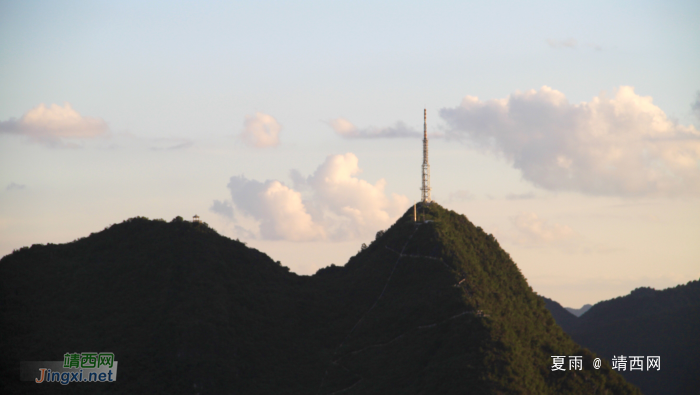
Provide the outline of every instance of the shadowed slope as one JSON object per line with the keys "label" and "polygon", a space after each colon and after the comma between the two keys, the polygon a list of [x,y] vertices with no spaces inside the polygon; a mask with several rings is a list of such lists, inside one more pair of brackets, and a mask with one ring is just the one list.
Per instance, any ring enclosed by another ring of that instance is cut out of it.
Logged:
{"label": "shadowed slope", "polygon": [[542,296],[542,298],[545,303],[546,308],[550,311],[557,324],[561,326],[563,330],[567,333],[571,333],[571,330],[578,324],[577,317],[557,302],[551,299]]}
{"label": "shadowed slope", "polygon": [[644,371],[632,371],[628,369],[620,373],[628,380],[636,385],[646,394],[693,393],[700,391],[700,377],[696,374],[700,366],[700,362],[696,357],[700,351],[700,339],[697,334],[700,323],[700,281],[696,280],[675,287],[662,290],[656,290],[649,288],[637,288],[627,295],[598,303],[582,316],[578,318],[563,313],[559,304],[546,298],[547,307],[562,328],[578,343],[596,352],[609,361],[616,356],[641,356],[660,356],[662,369],[648,371],[645,364]]}
{"label": "shadowed slope", "polygon": [[662,364],[660,371],[640,372],[625,371],[623,375],[644,389],[648,394],[696,393],[700,392],[700,377],[697,373],[700,368],[700,361],[697,356],[700,351],[700,337],[697,332],[700,327],[700,281],[696,280],[685,284],[663,290],[656,290],[649,288],[639,288],[632,291],[629,295],[598,303],[577,320],[577,324],[570,332],[572,338],[609,359],[616,355],[660,356]]}

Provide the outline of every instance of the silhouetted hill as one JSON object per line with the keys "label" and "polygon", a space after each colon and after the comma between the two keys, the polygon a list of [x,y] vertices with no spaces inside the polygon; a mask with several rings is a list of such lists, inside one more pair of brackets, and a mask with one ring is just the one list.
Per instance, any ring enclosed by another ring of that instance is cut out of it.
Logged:
{"label": "silhouetted hill", "polygon": [[[1,363],[3,393],[110,392],[131,393],[331,394],[340,391],[347,394],[583,393],[627,394],[639,392],[606,364],[599,370],[591,369],[593,354],[575,344],[560,328],[497,240],[469,222],[466,218],[432,203],[425,211],[429,222],[417,224],[412,221],[412,209],[343,267],[328,267],[311,276],[298,276],[260,252],[217,234],[205,224],[182,221],[179,217],[171,223],[135,218],[66,245],[31,246],[0,260]],[[112,351],[119,362],[118,381],[111,383],[36,384],[18,381],[19,361],[62,360],[64,352]],[[583,356],[583,371],[551,371],[552,355]]]}
{"label": "silhouetted hill", "polygon": [[562,307],[559,303],[551,299],[542,296],[546,307],[552,315],[558,325],[561,326],[564,331],[568,333],[572,330],[577,323],[577,317],[570,312],[566,308]]}
{"label": "silhouetted hill", "polygon": [[[597,303],[584,315],[572,321],[569,316],[561,321],[557,321],[576,342],[594,351],[609,360],[616,356],[661,356],[661,371],[655,371],[637,371],[626,370],[621,374],[630,382],[635,384],[646,394],[700,394],[700,362],[697,357],[700,353],[700,281],[696,280],[676,287],[658,291],[651,288],[637,288],[628,295]],[[560,319],[550,308],[556,320]]]}

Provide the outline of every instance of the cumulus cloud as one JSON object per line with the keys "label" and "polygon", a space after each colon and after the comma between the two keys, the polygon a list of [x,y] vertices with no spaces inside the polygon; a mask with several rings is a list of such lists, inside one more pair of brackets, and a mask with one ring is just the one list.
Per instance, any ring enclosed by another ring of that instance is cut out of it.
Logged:
{"label": "cumulus cloud", "polygon": [[342,118],[337,118],[337,119],[330,121],[329,124],[334,131],[339,135],[345,138],[353,139],[376,138],[413,138],[422,136],[422,133],[409,127],[404,122],[397,122],[393,127],[377,128],[370,128],[360,129],[346,119]]}
{"label": "cumulus cloud", "polygon": [[191,147],[194,145],[194,141],[188,139],[182,138],[162,138],[160,139],[154,139],[149,142],[150,147],[149,148],[153,151],[170,151],[186,149]]}
{"label": "cumulus cloud", "polygon": [[279,144],[279,134],[282,128],[275,118],[270,115],[259,112],[256,112],[254,115],[246,116],[244,123],[244,129],[240,135],[240,138],[247,144],[251,146],[260,148],[276,146]]}
{"label": "cumulus cloud", "polygon": [[283,239],[294,241],[306,241],[322,239],[326,237],[323,227],[313,221],[305,207],[300,193],[275,180],[268,180],[264,182],[249,180],[242,176],[233,176],[228,185],[235,206],[245,214],[251,216],[260,221],[261,238],[274,240]]}
{"label": "cumulus cloud", "polygon": [[700,121],[700,91],[698,91],[697,94],[695,102],[691,105],[693,113]]}
{"label": "cumulus cloud", "polygon": [[96,137],[108,133],[108,127],[104,120],[98,118],[84,117],[74,110],[69,103],[65,103],[63,107],[54,103],[48,108],[43,103],[25,113],[19,120],[13,118],[7,121],[0,122],[0,133],[25,135],[32,141],[53,146],[71,146],[67,141],[71,139],[83,139]]}
{"label": "cumulus cloud", "polygon": [[214,200],[212,205],[209,209],[210,211],[228,218],[233,220],[234,216],[233,208],[230,202],[224,201]]}
{"label": "cumulus cloud", "polygon": [[21,190],[25,189],[26,187],[26,185],[22,184],[18,184],[14,182],[12,182],[6,186],[6,191]]}
{"label": "cumulus cloud", "polygon": [[569,38],[565,40],[556,40],[548,39],[546,40],[549,46],[553,48],[576,48],[578,44],[577,40],[573,38]]}
{"label": "cumulus cloud", "polygon": [[372,184],[355,176],[361,172],[358,159],[352,152],[344,155],[336,155],[328,156],[325,162],[306,180],[313,193],[311,204],[315,206],[317,218],[323,222],[329,231],[330,236],[336,239],[344,239],[355,238],[373,234],[378,230],[388,226],[408,207],[409,202],[407,197],[395,194],[387,197],[384,191],[386,182],[383,178]]}
{"label": "cumulus cloud", "polygon": [[537,214],[530,212],[524,212],[514,216],[509,217],[512,227],[512,231],[506,231],[501,234],[504,240],[526,248],[535,248],[556,249],[569,254],[606,254],[617,251],[618,249],[607,244],[594,242],[579,234],[569,226],[557,223],[552,223],[546,219],[540,218]]}
{"label": "cumulus cloud", "polygon": [[473,200],[475,197],[472,193],[466,190],[456,190],[458,191],[450,192],[449,196],[448,201],[452,202],[455,201],[464,201]]}
{"label": "cumulus cloud", "polygon": [[466,96],[459,107],[441,109],[440,114],[449,126],[448,137],[463,140],[478,148],[501,154],[522,172],[524,178],[545,189],[577,191],[590,194],[627,196],[700,194],[700,133],[692,126],[683,126],[669,119],[663,111],[653,103],[651,97],[637,95],[632,87],[622,86],[610,97],[604,92],[589,102],[571,104],[562,93],[546,86],[541,89],[515,93],[504,99],[482,101],[475,97]]}
{"label": "cumulus cloud", "polygon": [[519,194],[510,193],[506,195],[506,199],[509,200],[523,200],[534,199],[535,197],[534,193],[530,192],[527,193]]}
{"label": "cumulus cloud", "polygon": [[261,237],[265,239],[282,239],[294,241],[328,240],[344,240],[370,236],[387,227],[408,207],[408,198],[393,193],[388,197],[384,191],[386,182],[383,178],[372,184],[355,176],[361,172],[358,163],[358,159],[352,152],[344,155],[329,155],[324,163],[320,165],[314,173],[305,178],[298,172],[291,173],[295,176],[295,188],[300,188],[305,191],[306,195],[275,180],[261,182],[240,176],[231,177],[228,187],[236,209],[259,222]]}
{"label": "cumulus cloud", "polygon": [[580,44],[575,38],[569,38],[565,40],[559,40],[547,39],[546,41],[549,46],[554,49],[567,48],[571,49],[575,49],[581,47],[591,48],[597,51],[601,51],[604,49],[600,45],[593,43],[584,43]]}
{"label": "cumulus cloud", "polygon": [[521,241],[534,244],[558,242],[571,239],[575,236],[573,230],[568,226],[557,224],[550,224],[546,221],[541,219],[534,213],[523,213],[510,218],[511,221],[521,236]]}

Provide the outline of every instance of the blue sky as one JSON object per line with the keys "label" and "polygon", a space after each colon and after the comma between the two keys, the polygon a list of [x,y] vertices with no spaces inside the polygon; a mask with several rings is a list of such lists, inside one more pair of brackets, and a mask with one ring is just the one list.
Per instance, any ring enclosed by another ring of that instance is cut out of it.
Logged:
{"label": "blue sky", "polygon": [[422,129],[422,109],[428,109],[434,199],[493,233],[512,256],[536,291],[573,307],[624,294],[638,286],[668,287],[700,277],[700,137],[700,27],[700,5],[695,2],[236,2],[0,2],[0,255],[33,243],[67,242],[136,215],[166,219],[197,214],[222,234],[244,240],[305,275],[331,263],[341,264],[419,198],[421,142],[411,134]]}

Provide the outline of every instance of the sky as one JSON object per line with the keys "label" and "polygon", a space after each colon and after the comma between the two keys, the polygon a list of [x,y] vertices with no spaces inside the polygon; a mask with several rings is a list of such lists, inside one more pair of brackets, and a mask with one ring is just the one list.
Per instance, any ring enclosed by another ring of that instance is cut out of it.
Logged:
{"label": "sky", "polygon": [[0,1],[0,257],[31,244],[66,243],[136,216],[166,219],[199,217],[222,235],[246,242],[302,275],[332,264],[341,265],[420,199],[423,109],[427,109],[432,199],[492,233],[511,256],[535,291],[571,308],[623,295],[638,287],[666,288],[700,278],[700,23],[700,3],[689,1],[531,1],[383,1],[208,2]]}

